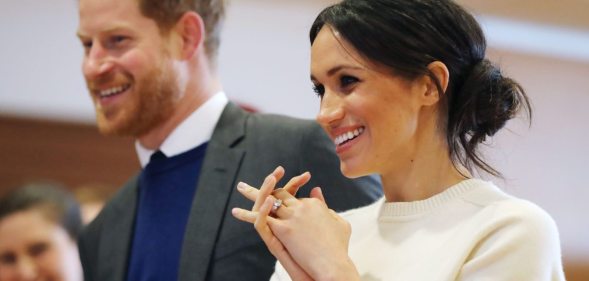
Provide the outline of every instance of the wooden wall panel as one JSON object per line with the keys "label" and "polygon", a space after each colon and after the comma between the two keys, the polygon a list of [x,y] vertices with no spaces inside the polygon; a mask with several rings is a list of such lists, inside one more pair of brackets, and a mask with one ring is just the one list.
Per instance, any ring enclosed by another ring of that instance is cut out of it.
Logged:
{"label": "wooden wall panel", "polygon": [[589,262],[585,260],[581,259],[572,259],[569,261],[565,259],[564,265],[564,269],[567,281],[585,281],[589,280]]}
{"label": "wooden wall panel", "polygon": [[98,183],[102,184],[119,186],[140,167],[134,149],[133,140],[129,138],[107,137],[100,135],[94,125],[50,121],[0,116],[0,194],[10,188],[29,181],[42,180],[50,180],[60,182],[71,188],[81,185]]}

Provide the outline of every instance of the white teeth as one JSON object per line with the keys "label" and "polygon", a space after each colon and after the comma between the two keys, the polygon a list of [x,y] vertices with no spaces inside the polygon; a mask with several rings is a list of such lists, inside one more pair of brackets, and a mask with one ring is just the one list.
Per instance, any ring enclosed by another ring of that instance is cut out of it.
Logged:
{"label": "white teeth", "polygon": [[364,132],[364,127],[360,127],[360,128],[353,130],[355,131],[350,131],[346,132],[335,138],[334,142],[336,146],[341,144],[345,142],[355,138]]}
{"label": "white teeth", "polygon": [[114,95],[122,92],[129,88],[129,85],[123,85],[125,86],[120,86],[100,91],[99,94],[102,97],[106,97]]}

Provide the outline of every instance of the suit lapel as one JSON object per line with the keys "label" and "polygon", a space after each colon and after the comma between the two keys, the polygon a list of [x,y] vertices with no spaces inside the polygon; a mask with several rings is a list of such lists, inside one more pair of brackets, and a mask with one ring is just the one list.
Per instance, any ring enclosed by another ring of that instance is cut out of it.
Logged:
{"label": "suit lapel", "polygon": [[98,260],[105,263],[100,265],[100,275],[98,280],[123,281],[126,277],[126,273],[129,250],[131,246],[131,239],[134,223],[135,212],[137,207],[137,198],[138,184],[137,177],[136,177],[125,186],[120,199],[116,201],[117,204],[113,206],[113,210],[109,212],[102,229],[99,254],[100,256]]}
{"label": "suit lapel", "polygon": [[180,262],[179,275],[179,281],[200,281],[205,280],[207,272],[215,246],[216,238],[227,208],[227,204],[231,191],[234,187],[234,180],[244,154],[244,150],[234,147],[244,137],[244,128],[247,115],[241,109],[230,103],[225,109],[217,125],[209,143],[201,171],[196,193],[194,198],[185,233]]}

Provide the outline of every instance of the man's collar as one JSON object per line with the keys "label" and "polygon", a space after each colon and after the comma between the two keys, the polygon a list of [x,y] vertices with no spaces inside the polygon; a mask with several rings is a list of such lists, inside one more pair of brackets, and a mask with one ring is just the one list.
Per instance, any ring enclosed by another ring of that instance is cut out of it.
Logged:
{"label": "man's collar", "polygon": [[[229,100],[223,92],[219,92],[211,97],[176,127],[168,137],[164,141],[158,150],[168,157],[172,157],[194,148],[210,140],[216,125],[224,109]],[[135,143],[136,150],[142,167],[145,167],[149,161],[150,157],[155,151],[143,147],[138,140]]]}

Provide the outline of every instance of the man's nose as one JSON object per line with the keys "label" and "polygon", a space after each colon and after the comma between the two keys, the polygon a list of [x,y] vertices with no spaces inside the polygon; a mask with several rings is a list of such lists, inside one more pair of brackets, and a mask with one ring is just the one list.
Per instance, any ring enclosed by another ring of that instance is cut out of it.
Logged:
{"label": "man's nose", "polygon": [[84,59],[83,66],[83,73],[86,78],[91,80],[96,78],[109,72],[114,67],[114,63],[113,63],[108,55],[108,52],[99,44],[94,44],[90,49]]}

